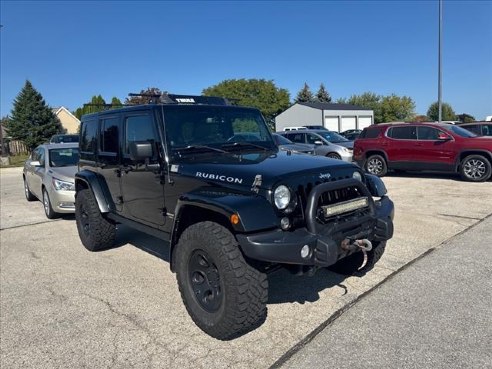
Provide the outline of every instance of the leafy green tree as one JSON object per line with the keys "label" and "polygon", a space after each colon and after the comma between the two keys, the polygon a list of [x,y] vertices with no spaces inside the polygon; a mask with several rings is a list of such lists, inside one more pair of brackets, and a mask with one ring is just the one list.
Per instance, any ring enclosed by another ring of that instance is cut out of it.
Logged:
{"label": "leafy green tree", "polygon": [[30,81],[27,80],[23,88],[14,100],[13,108],[10,117],[6,123],[6,127],[9,136],[16,140],[22,141],[29,149],[33,149],[38,145],[50,139],[52,135],[65,132],[59,120],[44,100],[42,96],[33,86]]}
{"label": "leafy green tree", "polygon": [[405,96],[401,97],[394,94],[387,96],[378,95],[372,92],[366,92],[360,95],[353,95],[347,99],[338,99],[337,102],[359,106],[368,109],[373,110],[374,114],[374,122],[379,123],[395,121],[403,121],[412,120],[415,115],[415,102],[409,97]]}
{"label": "leafy green tree", "polygon": [[151,95],[149,96],[131,96],[126,98],[125,101],[125,105],[143,105],[148,104],[152,101],[154,101],[164,93],[164,91],[161,91],[159,88],[155,87],[148,87],[148,88],[140,91],[139,94],[144,95]]}
{"label": "leafy green tree", "polygon": [[473,116],[469,114],[463,113],[464,114],[456,115],[456,117],[460,122],[464,123],[468,123],[476,121],[476,118]]}
{"label": "leafy green tree", "polygon": [[117,97],[113,97],[111,101],[112,109],[122,107],[123,105],[121,101]]}
{"label": "leafy green tree", "polygon": [[374,123],[380,123],[384,121],[382,113],[381,102],[382,96],[376,94],[372,92],[365,92],[360,95],[353,95],[347,99],[341,98],[337,100],[337,103],[354,105],[362,107],[371,110],[373,110],[374,114]]}
{"label": "leafy green tree", "polygon": [[321,83],[319,89],[316,94],[316,101],[321,102],[329,103],[333,100],[332,99],[330,95],[326,89],[323,83]]}
{"label": "leafy green tree", "polygon": [[107,104],[104,98],[100,95],[94,95],[88,103],[86,103],[81,107],[77,108],[73,114],[79,119],[81,119],[82,115],[103,111],[108,109],[112,109],[117,108],[123,106],[120,100],[116,97],[112,98],[111,104]]}
{"label": "leafy green tree", "polygon": [[277,87],[272,80],[258,79],[232,79],[225,80],[216,85],[203,89],[202,94],[206,96],[219,96],[227,98],[233,101],[238,105],[249,106],[258,108],[262,113],[271,129],[274,125],[274,120],[275,116],[284,111],[290,104],[290,97],[289,92],[285,89]]}
{"label": "leafy green tree", "polygon": [[415,116],[415,104],[413,100],[409,97],[405,96],[401,97],[394,94],[382,97],[380,104],[381,106],[382,122],[403,121],[407,121],[412,120]]}
{"label": "leafy green tree", "polygon": [[310,89],[310,87],[306,84],[308,83],[304,83],[304,86],[298,93],[295,100],[296,103],[309,102],[314,102],[314,98],[313,94]]}
{"label": "leafy green tree", "polygon": [[[442,102],[442,120],[447,121],[452,121],[456,120],[456,115],[450,104]],[[438,121],[439,119],[439,111],[438,102],[434,102],[434,103],[430,105],[427,114],[431,121]]]}

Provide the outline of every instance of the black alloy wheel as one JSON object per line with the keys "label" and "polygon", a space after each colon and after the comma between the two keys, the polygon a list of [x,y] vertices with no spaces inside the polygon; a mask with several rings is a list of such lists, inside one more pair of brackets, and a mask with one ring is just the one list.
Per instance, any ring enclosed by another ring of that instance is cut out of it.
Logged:
{"label": "black alloy wheel", "polygon": [[207,252],[203,250],[195,250],[192,254],[188,263],[188,268],[189,282],[197,302],[205,311],[212,313],[218,311],[223,301],[223,296],[219,271],[213,260]]}

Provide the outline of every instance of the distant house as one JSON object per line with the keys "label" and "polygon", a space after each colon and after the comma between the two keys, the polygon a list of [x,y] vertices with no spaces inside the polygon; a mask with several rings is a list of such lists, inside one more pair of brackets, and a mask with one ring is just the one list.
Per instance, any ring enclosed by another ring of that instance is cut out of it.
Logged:
{"label": "distant house", "polygon": [[67,134],[73,134],[77,133],[80,125],[80,120],[72,114],[69,110],[62,106],[56,108],[52,108],[53,113],[57,116],[61,123],[63,128],[65,129]]}
{"label": "distant house", "polygon": [[296,103],[277,116],[275,119],[276,131],[282,131],[286,127],[294,126],[313,125],[322,125],[329,130],[341,132],[350,129],[362,129],[374,123],[374,114],[373,110],[368,109],[358,106],[346,104],[325,103],[315,102],[307,102],[303,103]]}

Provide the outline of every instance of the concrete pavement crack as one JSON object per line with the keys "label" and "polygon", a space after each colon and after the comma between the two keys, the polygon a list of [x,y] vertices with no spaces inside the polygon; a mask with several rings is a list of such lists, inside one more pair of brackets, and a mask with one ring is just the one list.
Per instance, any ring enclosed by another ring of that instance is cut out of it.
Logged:
{"label": "concrete pavement crack", "polygon": [[62,220],[60,219],[56,220],[49,220],[37,222],[26,224],[19,225],[13,226],[8,227],[0,228],[0,231],[14,229],[25,227],[42,224],[56,222]]}
{"label": "concrete pavement crack", "polygon": [[[152,344],[161,348],[165,351],[171,356],[172,354],[167,347],[158,342],[156,337],[152,333],[149,329],[142,324],[134,317],[128,314],[126,314],[115,309],[113,305],[110,302],[98,297],[83,293],[83,295],[91,299],[99,302],[105,305],[111,313],[121,317],[128,321],[138,329],[147,335],[149,339],[144,345],[143,349],[147,354],[148,367],[150,368],[152,364],[155,353],[149,353],[149,346]],[[113,346],[115,349],[115,351],[112,356],[112,361],[109,368],[113,368],[116,363],[117,350],[116,349],[116,334],[114,337]]]}

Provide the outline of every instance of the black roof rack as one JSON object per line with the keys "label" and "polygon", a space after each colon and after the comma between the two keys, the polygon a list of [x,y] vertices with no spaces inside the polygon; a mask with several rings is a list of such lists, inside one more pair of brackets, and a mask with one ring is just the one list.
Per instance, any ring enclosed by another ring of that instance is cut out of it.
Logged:
{"label": "black roof rack", "polygon": [[218,105],[232,105],[231,101],[226,98],[222,97],[211,96],[191,95],[169,94],[168,93],[156,94],[128,93],[128,95],[132,97],[149,97],[151,98],[149,102],[150,104],[154,104],[158,103],[163,104],[195,104]]}

